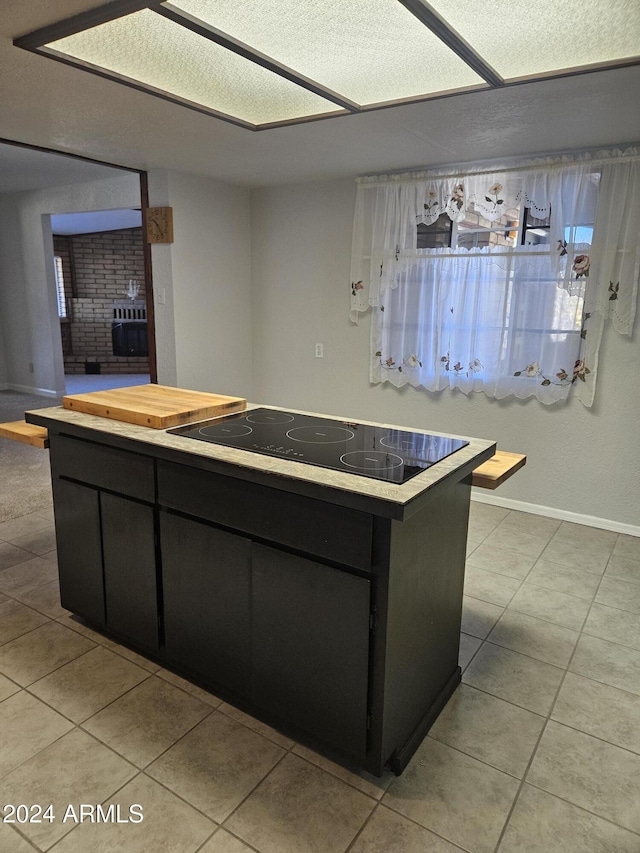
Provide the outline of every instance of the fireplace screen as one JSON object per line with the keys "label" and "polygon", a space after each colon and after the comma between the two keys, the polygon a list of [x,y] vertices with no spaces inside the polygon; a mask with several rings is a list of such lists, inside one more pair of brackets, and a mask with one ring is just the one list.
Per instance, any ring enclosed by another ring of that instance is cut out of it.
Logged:
{"label": "fireplace screen", "polygon": [[114,356],[148,357],[148,347],[147,322],[117,322],[112,324],[112,343]]}

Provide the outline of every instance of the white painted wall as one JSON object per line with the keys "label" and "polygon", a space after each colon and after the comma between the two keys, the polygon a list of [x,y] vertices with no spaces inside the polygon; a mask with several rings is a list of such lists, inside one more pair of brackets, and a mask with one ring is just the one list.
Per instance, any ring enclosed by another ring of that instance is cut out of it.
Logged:
{"label": "white painted wall", "polygon": [[5,351],[5,337],[2,330],[2,325],[0,319],[0,390],[5,390],[8,388],[7,373]]}
{"label": "white painted wall", "polygon": [[[259,189],[252,192],[252,228],[254,348],[254,400],[260,402],[420,428],[496,440],[501,449],[527,453],[527,465],[493,494],[498,497],[620,524],[640,527],[640,438],[640,383],[637,379],[640,354],[638,334],[629,341],[607,328],[602,346],[595,406],[588,410],[575,401],[551,408],[535,401],[491,400],[479,393],[468,398],[457,392],[428,393],[408,387],[399,390],[389,385],[368,384],[369,320],[367,316],[355,327],[348,321],[351,232],[355,195],[355,181],[330,182]],[[314,343],[324,343],[324,359],[314,358]]]}
{"label": "white painted wall", "polygon": [[51,395],[64,393],[64,373],[53,267],[53,251],[49,214],[140,207],[140,187],[138,174],[125,173],[114,178],[35,191],[0,195],[0,335],[4,343],[5,384],[17,390]]}
{"label": "white painted wall", "polygon": [[[158,366],[158,381],[163,384],[252,398],[250,210],[250,191],[196,176],[173,172],[150,172],[149,177],[149,200],[151,206],[169,205],[173,208],[174,242],[168,245],[153,245],[152,251]],[[161,304],[159,297],[164,289],[165,305]]]}

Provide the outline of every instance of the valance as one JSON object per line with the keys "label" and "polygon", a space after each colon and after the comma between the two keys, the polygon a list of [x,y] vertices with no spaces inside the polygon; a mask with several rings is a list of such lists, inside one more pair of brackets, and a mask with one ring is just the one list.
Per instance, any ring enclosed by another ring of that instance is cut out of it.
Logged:
{"label": "valance", "polygon": [[[566,398],[572,390],[587,407],[593,403],[600,344],[606,319],[621,334],[632,335],[640,270],[640,148],[496,166],[462,170],[443,169],[421,174],[359,179],[354,220],[351,279],[351,319],[356,323],[361,312],[374,308],[370,377],[373,382],[387,381],[435,390],[453,386],[466,393],[479,390],[495,398],[535,396],[547,404]],[[418,248],[418,228],[435,224],[446,237],[432,248]],[[497,245],[467,244],[455,236],[473,233],[495,236]],[[540,227],[541,241],[514,239],[512,227],[525,236],[525,221]]]}
{"label": "valance", "polygon": [[[619,333],[631,335],[635,315],[640,267],[640,148],[560,158],[547,158],[511,166],[453,172],[450,168],[410,175],[358,179],[352,250],[351,289],[351,318],[355,323],[360,312],[377,305],[385,288],[397,286],[398,276],[419,257],[426,257],[431,250],[416,250],[416,231],[418,223],[431,224],[444,214],[457,223],[471,212],[493,223],[520,204],[538,218],[551,217],[549,249],[558,285],[570,290],[577,277],[587,277],[590,306],[605,319],[610,318]],[[590,248],[571,238],[571,229],[587,222],[595,223]],[[508,254],[510,250],[495,247],[493,254]],[[572,269],[582,255],[582,268]]]}

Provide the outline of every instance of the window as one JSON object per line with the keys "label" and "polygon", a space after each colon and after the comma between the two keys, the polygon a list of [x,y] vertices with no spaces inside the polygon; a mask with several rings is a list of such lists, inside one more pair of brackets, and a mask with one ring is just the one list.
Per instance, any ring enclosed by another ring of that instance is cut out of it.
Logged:
{"label": "window", "polygon": [[420,249],[439,248],[454,245],[453,240],[453,221],[445,214],[441,214],[435,222],[430,225],[422,223],[417,223],[417,234],[416,247]]}
{"label": "window", "polygon": [[441,214],[435,222],[429,225],[418,223],[416,249],[429,249],[447,247],[472,249],[490,246],[515,247],[519,245],[533,245],[550,244],[550,213],[543,218],[534,216],[529,208],[518,206],[506,212],[496,221],[489,220],[476,210],[472,203],[466,210],[464,219],[456,223],[445,214]]}
{"label": "window", "polygon": [[523,218],[522,237],[521,241],[522,245],[537,245],[550,243],[550,231],[551,227],[550,220],[550,213],[545,217],[537,217],[532,214],[530,208],[525,208]]}
{"label": "window", "polygon": [[68,319],[67,302],[62,257],[57,254],[54,258],[54,266],[56,287],[58,314],[59,318],[64,320]]}
{"label": "window", "polygon": [[372,333],[375,344],[372,367],[373,381],[389,381],[396,385],[411,384],[435,391],[453,387],[465,393],[479,390],[499,399],[512,394],[521,398],[533,395],[548,402],[563,398],[578,376],[574,371],[580,360],[581,335],[584,325],[584,279],[573,282],[570,290],[558,286],[548,251],[521,252],[519,247],[498,257],[489,257],[480,250],[497,236],[491,231],[463,232],[467,243],[473,239],[472,248],[457,247],[438,255],[418,258],[399,273],[397,287],[387,289],[374,316]]}
{"label": "window", "polygon": [[[502,183],[495,181],[480,200],[460,204],[452,219],[449,212],[441,213],[432,223],[417,222],[414,260],[407,255],[395,288],[388,288],[374,326],[378,366],[372,370],[379,380],[402,384],[413,374],[414,382],[433,391],[452,386],[464,391],[481,390],[493,396],[528,396],[533,388],[545,399],[553,399],[576,381],[581,337],[584,331],[584,277],[569,269],[575,280],[568,289],[559,286],[551,252],[551,206],[532,208],[521,201],[507,203]],[[557,251],[572,252],[573,266],[591,242],[595,204],[583,205],[580,225],[563,229],[564,241]],[[585,245],[577,252],[578,236]],[[424,352],[436,353],[435,358],[423,356]]]}
{"label": "window", "polygon": [[609,317],[619,332],[631,335],[640,265],[640,149],[627,156],[604,152],[596,163],[588,155],[515,169],[459,174],[400,176],[358,179],[352,250],[351,319],[356,322],[361,312],[372,310],[370,380],[431,390],[480,391],[493,398],[534,396],[543,403],[554,403],[574,392],[585,405],[592,405],[603,322]]}

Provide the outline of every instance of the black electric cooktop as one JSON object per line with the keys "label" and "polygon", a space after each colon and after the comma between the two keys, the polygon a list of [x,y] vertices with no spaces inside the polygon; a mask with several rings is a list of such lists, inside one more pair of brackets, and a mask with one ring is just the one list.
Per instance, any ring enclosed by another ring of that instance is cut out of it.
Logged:
{"label": "black electric cooktop", "polygon": [[274,457],[290,459],[325,468],[347,472],[399,484],[404,483],[425,469],[467,445],[467,441],[440,436],[359,424],[265,408],[260,408],[167,430],[170,434],[254,452]]}

